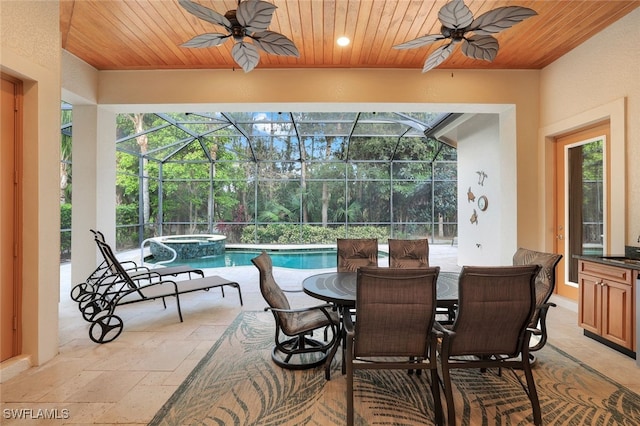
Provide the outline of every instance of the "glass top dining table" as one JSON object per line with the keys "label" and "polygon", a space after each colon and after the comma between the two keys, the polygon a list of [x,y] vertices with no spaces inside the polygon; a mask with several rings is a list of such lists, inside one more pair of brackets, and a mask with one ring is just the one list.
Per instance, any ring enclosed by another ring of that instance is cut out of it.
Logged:
{"label": "glass top dining table", "polygon": [[[310,276],[304,279],[302,285],[305,293],[315,298],[329,302],[342,307],[355,307],[356,297],[356,290],[357,272],[327,272]],[[440,272],[437,281],[437,306],[443,308],[449,308],[457,305],[458,295],[458,272]]]}

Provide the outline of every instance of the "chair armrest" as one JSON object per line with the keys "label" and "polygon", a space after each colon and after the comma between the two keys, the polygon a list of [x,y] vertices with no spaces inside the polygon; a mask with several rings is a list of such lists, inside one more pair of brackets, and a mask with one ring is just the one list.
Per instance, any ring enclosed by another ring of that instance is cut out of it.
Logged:
{"label": "chair armrest", "polygon": [[445,327],[437,321],[435,321],[434,324],[433,329],[438,336],[445,336],[451,337],[455,336],[455,332]]}
{"label": "chair armrest", "polygon": [[133,264],[136,266],[129,268],[124,268],[127,273],[141,276],[145,274],[152,273],[151,269],[145,266],[140,266]]}
{"label": "chair armrest", "polygon": [[456,334],[455,332],[445,327],[436,320],[432,329],[435,336],[434,340],[438,340],[434,344],[437,351],[444,359],[449,359],[449,354],[452,341]]}
{"label": "chair armrest", "polygon": [[128,287],[128,282],[124,279],[117,275],[110,274],[103,277],[97,282],[93,284],[94,289],[94,293],[101,294],[112,294],[121,291],[123,287]]}
{"label": "chair armrest", "polygon": [[264,308],[265,311],[269,311],[287,313],[297,313],[310,311],[317,310],[323,310],[329,308],[333,308],[333,305],[327,304],[319,305],[308,307],[299,308],[293,309],[287,309],[268,307]]}
{"label": "chair armrest", "polygon": [[549,307],[554,307],[558,306],[554,303],[550,302],[547,303],[543,304],[541,304],[539,308],[540,312],[539,318],[540,328],[544,331],[546,328],[546,317],[548,313]]}
{"label": "chair armrest", "polygon": [[145,268],[147,270],[136,271],[135,275],[131,276],[130,277],[132,281],[136,282],[146,280],[148,280],[150,284],[154,278],[160,280],[158,281],[162,281],[162,277],[158,272],[150,270]]}
{"label": "chair armrest", "polygon": [[[128,271],[131,270],[138,270],[140,267],[133,261],[119,261],[120,265],[122,265],[124,269]],[[130,265],[131,266],[126,266],[126,265]]]}
{"label": "chair armrest", "polygon": [[529,328],[525,329],[533,335],[541,335],[542,333],[542,331],[540,329],[531,327],[527,327]]}
{"label": "chair armrest", "polygon": [[558,306],[555,303],[551,302],[547,302],[541,304],[536,307],[536,309],[539,313],[539,321],[542,321],[543,318],[546,318],[547,313],[549,309],[549,308]]}
{"label": "chair armrest", "polygon": [[349,337],[353,337],[355,334],[355,329],[352,317],[350,314],[345,314],[347,315],[343,315],[343,326],[346,332]]}
{"label": "chair armrest", "polygon": [[538,307],[539,313],[538,324],[536,324],[536,327],[532,327],[531,330],[532,335],[541,336],[540,341],[536,344],[530,347],[528,351],[533,352],[539,350],[546,344],[547,338],[547,333],[546,318],[550,307],[556,307],[557,305],[551,301],[546,303],[542,304]]}
{"label": "chair armrest", "polygon": [[294,309],[286,309],[270,307],[265,307],[264,311],[278,312],[288,314],[301,313],[314,311],[319,310],[324,314],[328,321],[332,324],[332,329],[338,325],[334,319],[332,318],[327,309],[329,308],[333,309],[333,305],[329,304],[322,304],[324,305],[319,305]]}

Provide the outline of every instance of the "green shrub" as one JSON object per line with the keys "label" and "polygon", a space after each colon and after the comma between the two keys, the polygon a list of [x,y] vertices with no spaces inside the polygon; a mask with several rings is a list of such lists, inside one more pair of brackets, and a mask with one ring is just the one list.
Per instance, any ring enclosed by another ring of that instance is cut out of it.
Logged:
{"label": "green shrub", "polygon": [[343,226],[331,228],[313,225],[273,224],[267,224],[256,228],[252,226],[245,227],[242,234],[241,242],[247,244],[263,243],[266,244],[335,244],[337,238],[376,238],[382,243],[386,242],[389,237],[389,228],[385,226],[359,226],[349,227],[346,234]]}
{"label": "green shrub", "polygon": [[61,261],[65,261],[71,259],[71,232],[72,210],[72,205],[69,203],[63,203],[60,207],[60,227],[61,231],[60,238],[60,257]]}
{"label": "green shrub", "polygon": [[120,204],[116,206],[116,250],[123,250],[139,247],[139,230],[138,226],[139,220],[139,212],[137,204]]}

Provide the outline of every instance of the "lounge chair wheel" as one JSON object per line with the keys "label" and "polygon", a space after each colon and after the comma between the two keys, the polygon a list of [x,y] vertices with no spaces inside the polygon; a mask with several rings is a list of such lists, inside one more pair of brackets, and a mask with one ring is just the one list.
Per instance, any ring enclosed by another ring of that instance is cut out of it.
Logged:
{"label": "lounge chair wheel", "polygon": [[99,298],[99,295],[95,293],[84,293],[79,296],[77,301],[78,303],[78,309],[82,312],[86,307],[86,306],[90,304]]}
{"label": "lounge chair wheel", "polygon": [[104,307],[102,303],[98,300],[93,300],[88,303],[81,308],[81,311],[84,319],[88,322],[95,322],[99,317],[106,316],[109,311],[109,307]]}
{"label": "lounge chair wheel", "polygon": [[115,315],[108,315],[101,317],[91,324],[89,331],[89,336],[92,341],[96,343],[107,343],[113,341],[119,336],[123,329],[123,322],[121,318]]}
{"label": "lounge chair wheel", "polygon": [[85,283],[80,283],[73,287],[70,294],[71,299],[78,303],[85,294],[90,294],[94,292],[94,288],[91,284]]}

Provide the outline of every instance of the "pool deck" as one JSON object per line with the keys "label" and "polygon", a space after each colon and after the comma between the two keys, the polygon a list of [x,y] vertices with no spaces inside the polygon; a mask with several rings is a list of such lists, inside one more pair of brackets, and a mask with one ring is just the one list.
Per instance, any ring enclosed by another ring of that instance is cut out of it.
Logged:
{"label": "pool deck", "polygon": [[[459,271],[460,267],[457,263],[457,246],[449,244],[431,244],[429,248],[429,258],[431,266],[440,266],[441,271]],[[247,277],[258,271],[253,265],[245,266],[203,268],[205,276],[218,275],[232,281],[242,283],[247,281]],[[278,267],[273,267],[278,274],[278,280],[281,281],[283,287],[287,287],[286,283],[293,282],[298,288],[300,281],[308,276],[333,270],[336,268],[312,269],[297,269]],[[285,249],[335,248],[336,245],[246,245],[232,244],[227,247],[254,249],[270,249],[274,248]],[[60,266],[61,293],[67,298],[71,287],[71,268],[70,263],[65,263]],[[140,264],[140,249],[117,253],[117,258],[122,261],[133,261]],[[388,266],[388,257],[381,257],[378,265],[384,267]],[[380,244],[378,250],[388,253],[388,245]],[[149,264],[151,268],[158,266]]]}
{"label": "pool deck", "polygon": [[[432,266],[440,266],[442,271],[459,271],[460,267],[457,263],[457,256],[458,250],[456,245],[449,244],[430,244],[429,249],[429,261]],[[235,249],[260,250],[310,250],[333,249],[337,248],[335,244],[331,245],[313,244],[304,245],[262,244],[227,244],[225,247]],[[128,258],[126,252],[118,255],[121,260],[132,260],[139,263],[139,251],[133,251],[134,258]],[[238,267],[224,268],[205,268],[206,275],[214,274],[222,269],[233,269]],[[379,257],[379,266],[388,267],[388,257]],[[388,244],[379,244],[379,251],[388,254]],[[324,269],[312,269],[304,270],[304,272],[314,271],[314,273],[334,268],[326,268]],[[283,269],[292,269],[290,268],[280,268]]]}

